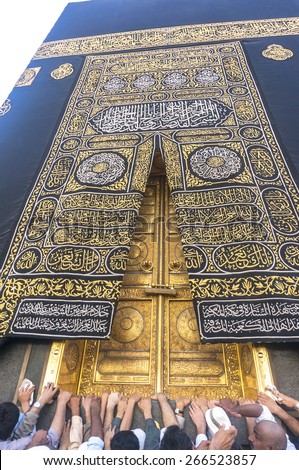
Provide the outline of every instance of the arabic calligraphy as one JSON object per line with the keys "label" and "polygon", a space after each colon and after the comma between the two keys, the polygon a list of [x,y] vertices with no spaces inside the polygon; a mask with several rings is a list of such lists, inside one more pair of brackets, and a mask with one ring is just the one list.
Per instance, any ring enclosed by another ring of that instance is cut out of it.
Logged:
{"label": "arabic calligraphy", "polygon": [[144,104],[112,106],[99,112],[89,121],[92,127],[98,132],[108,133],[123,132],[150,131],[164,129],[188,128],[206,126],[215,126],[223,122],[232,112],[231,108],[215,99],[195,99],[193,100],[187,100],[168,102],[161,102]]}
{"label": "arabic calligraphy", "polygon": [[294,55],[292,51],[289,49],[285,48],[281,45],[273,44],[269,45],[268,45],[266,49],[262,51],[262,55],[267,58],[270,59],[274,60],[279,61],[290,59]]}
{"label": "arabic calligraphy", "polygon": [[[50,303],[65,313],[57,317],[57,330],[75,336],[81,327],[87,337],[95,317],[87,319],[82,308],[81,324],[74,305],[95,300],[100,303],[113,299],[111,314],[105,331],[109,330],[123,275],[126,269],[128,252],[156,146],[159,141],[178,221],[195,304],[212,299],[214,303],[241,301],[245,304],[267,296],[280,305],[279,297],[298,297],[298,291],[299,200],[298,191],[278,144],[240,43],[219,44],[151,50],[86,58],[46,158],[21,216],[3,268],[0,334],[5,336],[10,330],[13,318],[17,312],[16,334],[24,334],[26,329],[33,334],[52,335],[53,320],[45,304]],[[210,327],[210,321],[231,320],[223,317],[214,318],[201,315],[199,321],[203,332]],[[282,336],[282,327],[270,317],[268,324],[278,338]],[[139,242],[134,263],[148,262]],[[42,295],[43,306],[38,315],[34,315],[35,305]],[[211,329],[209,341],[219,341],[219,335]],[[31,317],[25,314],[26,302],[30,300]],[[72,305],[73,319],[68,314],[67,303]],[[175,260],[171,269],[177,273],[179,263]],[[263,326],[260,321],[260,340],[264,337]],[[288,333],[293,338],[297,333],[290,329]],[[100,338],[105,330],[96,333]],[[48,314],[42,317],[42,308]]]}
{"label": "arabic calligraphy", "polygon": [[35,267],[36,269],[41,261],[42,255],[41,251],[36,248],[29,248],[21,253],[17,259],[14,265],[14,268],[17,273],[25,274],[34,271]]}
{"label": "arabic calligraphy", "polygon": [[195,226],[183,227],[181,229],[181,234],[183,243],[188,245],[198,243],[198,240],[201,240],[201,244],[208,245],[219,245],[219,243],[227,243],[249,241],[265,241],[269,238],[269,234],[266,228],[261,224],[253,222],[246,223],[234,223],[222,226],[207,226],[203,228]]}
{"label": "arabic calligraphy", "polygon": [[231,188],[222,188],[210,190],[201,190],[190,192],[186,191],[183,193],[178,193],[173,195],[176,208],[185,207],[195,207],[193,206],[205,207],[229,204],[233,204],[237,201],[240,203],[254,203],[258,197],[252,189],[247,187],[236,186]]}
{"label": "arabic calligraphy", "polygon": [[66,182],[69,172],[74,161],[72,157],[63,157],[55,161],[52,167],[52,169],[47,179],[45,184],[45,188],[51,191],[59,188]]}
{"label": "arabic calligraphy", "polygon": [[104,337],[109,334],[109,328],[113,305],[111,302],[104,301],[98,302],[88,301],[58,301],[34,298],[36,299],[27,299],[21,302],[16,313],[12,326],[12,331],[19,335],[31,333],[31,335],[48,336],[49,332],[53,337],[67,337],[71,335],[80,338],[90,334],[95,338]]}
{"label": "arabic calligraphy", "polygon": [[[235,39],[280,36],[297,35],[299,30],[299,17],[292,17],[288,18],[281,18],[254,20],[247,20],[183,26],[174,26],[171,28],[160,28],[117,33],[47,42],[42,44],[33,58],[35,59],[74,55],[99,53],[123,50],[141,49],[149,47],[196,43],[204,42],[202,43],[225,41]],[[150,69],[150,64],[146,69]]]}
{"label": "arabic calligraphy", "polygon": [[251,340],[263,334],[265,339],[275,337],[277,333],[281,333],[281,338],[288,338],[289,333],[293,333],[295,337],[299,337],[298,331],[299,325],[299,301],[295,298],[281,298],[274,299],[269,298],[263,299],[253,299],[212,302],[202,302],[198,304],[198,315],[204,316],[204,330],[200,330],[205,339],[212,337],[230,338],[247,339]]}
{"label": "arabic calligraphy", "polygon": [[120,179],[124,174],[127,168],[126,159],[118,153],[106,152],[91,156],[82,162],[76,170],[76,178],[80,183],[98,186],[108,185]]}
{"label": "arabic calligraphy", "polygon": [[74,247],[59,247],[51,251],[48,256],[46,262],[48,268],[50,272],[59,273],[91,273],[95,270],[98,265],[100,261],[99,254],[95,250],[90,248]]}
{"label": "arabic calligraphy", "polygon": [[278,189],[274,189],[268,188],[263,193],[263,197],[271,218],[271,222],[274,228],[280,232],[290,234],[298,232],[299,228],[299,224],[297,216],[292,206],[290,199],[286,193]]}
{"label": "arabic calligraphy", "polygon": [[15,85],[15,87],[30,86],[33,82],[41,68],[42,67],[35,67],[33,68],[27,68],[21,75]]}
{"label": "arabic calligraphy", "polygon": [[177,211],[177,220],[179,226],[189,225],[206,226],[226,224],[234,222],[251,221],[258,222],[261,220],[262,214],[261,210],[254,205],[236,204],[236,205],[227,207],[222,205],[208,208],[179,208]]}
{"label": "arabic calligraphy", "polygon": [[246,243],[222,246],[217,248],[214,253],[213,258],[216,265],[220,270],[227,273],[247,271],[253,270],[258,271],[263,271],[273,267],[274,261],[274,257],[271,251],[264,245],[260,243],[252,242],[250,243]]}
{"label": "arabic calligraphy", "polygon": [[57,201],[51,198],[47,198],[40,201],[37,205],[33,213],[33,215],[28,228],[27,235],[30,240],[37,240],[45,236],[48,231],[51,221],[54,215],[55,210],[57,205]]}
{"label": "arabic calligraphy", "polygon": [[197,176],[206,180],[219,180],[226,179],[233,175],[240,173],[243,165],[241,158],[237,153],[225,147],[214,146],[212,147],[207,147],[201,148],[189,155],[189,163],[191,171]]}
{"label": "arabic calligraphy", "polygon": [[280,255],[285,264],[292,269],[297,270],[299,269],[299,243],[289,242],[287,242],[280,247]]}
{"label": "arabic calligraphy", "polygon": [[259,178],[267,181],[276,179],[278,176],[278,170],[271,155],[270,150],[262,146],[252,146],[248,151],[248,153],[255,175]]}

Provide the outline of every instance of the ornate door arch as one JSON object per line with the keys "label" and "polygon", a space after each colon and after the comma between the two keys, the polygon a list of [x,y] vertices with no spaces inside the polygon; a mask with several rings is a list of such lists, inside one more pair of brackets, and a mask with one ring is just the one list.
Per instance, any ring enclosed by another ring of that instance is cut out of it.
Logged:
{"label": "ornate door arch", "polygon": [[161,391],[173,396],[184,393],[189,396],[203,395],[207,397],[228,396],[235,398],[242,396],[255,398],[257,389],[264,387],[272,378],[266,348],[256,347],[252,343],[234,344],[201,344],[177,223],[168,188],[161,153],[155,157],[145,196],[140,211],[137,227],[131,248],[117,311],[114,319],[111,336],[108,340],[67,341],[53,343],[44,380],[57,382],[61,387],[83,395],[93,392],[99,394],[105,389],[117,390],[127,394],[137,390],[146,396]]}

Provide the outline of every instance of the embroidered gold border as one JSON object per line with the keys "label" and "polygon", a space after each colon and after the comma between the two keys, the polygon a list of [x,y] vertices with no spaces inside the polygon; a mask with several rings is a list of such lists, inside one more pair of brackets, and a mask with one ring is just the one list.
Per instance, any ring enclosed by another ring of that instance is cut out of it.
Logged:
{"label": "embroidered gold border", "polygon": [[299,17],[290,17],[286,18],[281,18],[225,22],[190,25],[178,26],[123,32],[46,42],[41,45],[32,59],[43,59],[55,57],[83,54],[105,53],[115,51],[141,49],[152,47],[167,46],[182,44],[189,44],[213,42],[218,42],[237,39],[280,36],[287,36],[299,34]]}

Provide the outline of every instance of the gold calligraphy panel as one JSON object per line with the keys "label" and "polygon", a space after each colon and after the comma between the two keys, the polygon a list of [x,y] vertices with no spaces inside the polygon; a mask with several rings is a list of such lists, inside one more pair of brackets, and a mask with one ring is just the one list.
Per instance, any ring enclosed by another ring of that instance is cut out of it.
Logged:
{"label": "gold calligraphy panel", "polygon": [[[272,129],[265,109],[239,43],[212,46],[210,71],[196,75],[196,79],[205,84],[206,96],[215,96],[211,91],[216,90],[218,94],[216,109],[210,101],[207,108],[202,105],[198,128],[205,119],[205,129],[181,130],[172,134],[163,135],[162,142],[167,174],[174,202],[201,333],[204,341],[212,342],[254,339],[261,340],[290,340],[299,338],[298,268],[297,246],[299,234],[298,216],[299,198],[298,190]],[[217,123],[213,117],[217,108]],[[215,105],[216,98],[210,98]]]}
{"label": "gold calligraphy panel", "polygon": [[[114,134],[105,121],[97,121],[98,114],[105,109],[99,104],[103,93],[109,97],[118,85],[106,85],[109,65],[106,60],[91,57],[87,59],[61,121],[49,152],[27,202],[1,273],[2,296],[0,301],[1,315],[1,335],[22,335],[83,338],[92,336],[96,338],[107,337],[111,332],[112,320],[119,295],[119,291],[142,197],[145,191],[154,151],[154,140],[152,136],[137,133],[119,136]],[[103,123],[105,136],[92,128]],[[123,119],[129,118],[130,110],[124,109]]]}
{"label": "gold calligraphy panel", "polygon": [[[145,396],[162,391],[174,398],[179,395],[190,396],[203,396],[209,398],[230,396],[233,400],[243,396],[255,398],[258,388],[271,381],[269,365],[265,358],[266,351],[261,348],[259,353],[267,365],[260,369],[260,365],[256,360],[256,351],[251,344],[223,344],[209,345],[201,343],[190,291],[183,252],[173,207],[165,180],[163,164],[156,158],[153,164],[152,174],[142,203],[135,233],[130,251],[124,280],[110,338],[103,341],[67,341],[63,344],[54,343],[52,349],[44,381],[54,380],[59,386],[80,394],[95,393],[99,395],[108,388],[112,391],[119,391],[127,396],[137,390]],[[165,287],[159,295],[161,285]]]}
{"label": "gold calligraphy panel", "polygon": [[217,42],[224,40],[278,36],[297,35],[299,31],[299,17],[291,17],[289,18],[280,18],[256,20],[247,20],[227,22],[202,24],[151,29],[78,38],[47,42],[41,45],[34,57],[36,59],[75,55],[117,51],[124,50],[139,49],[164,45],[171,46],[171,45]]}
{"label": "gold calligraphy panel", "polygon": [[[261,331],[260,338],[297,337],[298,326],[296,301],[298,278],[294,262],[290,262],[288,243],[298,241],[298,191],[278,144],[240,44],[236,42],[217,44],[87,57],[81,73],[40,174],[28,200],[4,265],[2,276],[2,332],[42,334],[59,329],[61,335],[72,334],[64,329],[65,319],[72,316],[76,335],[83,337],[82,326],[73,319],[83,318],[89,336],[94,327],[94,317],[99,316],[106,325],[105,334],[109,336],[112,318],[140,206],[158,140],[163,149],[168,180],[171,188],[200,324],[204,328],[209,325],[209,334],[202,329],[203,338],[212,340],[215,332],[227,330],[227,338],[247,339],[248,330]],[[257,318],[258,304],[247,314],[247,294],[243,303],[234,304],[235,299],[242,300],[249,284],[251,297],[258,299],[263,295],[263,286],[271,281],[273,301],[261,300],[261,317]],[[225,325],[221,319],[223,303],[219,311],[204,301],[220,299],[226,301],[233,315],[251,318],[244,325],[227,318]],[[135,248],[136,259],[144,255],[143,234]],[[150,274],[153,261],[144,256],[142,270]],[[95,292],[99,293],[99,305],[84,303],[93,298]],[[180,261],[175,260],[170,269],[175,272]],[[58,298],[54,287],[57,282],[60,286]],[[265,311],[270,312],[267,322],[263,321]],[[18,288],[27,282],[29,289]],[[40,282],[47,278],[45,289]],[[290,317],[292,308],[297,315]],[[95,291],[89,292],[90,284]]]}

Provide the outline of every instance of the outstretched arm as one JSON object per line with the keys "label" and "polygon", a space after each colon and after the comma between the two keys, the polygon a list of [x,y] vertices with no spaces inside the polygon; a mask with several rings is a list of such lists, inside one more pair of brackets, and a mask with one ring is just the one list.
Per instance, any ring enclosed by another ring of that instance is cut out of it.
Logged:
{"label": "outstretched arm", "polygon": [[137,392],[135,392],[128,397],[128,399],[126,407],[120,427],[120,430],[130,430],[133,418],[134,408],[141,398],[141,395]]}
{"label": "outstretched arm", "polygon": [[114,415],[114,411],[117,404],[119,400],[119,393],[117,392],[113,392],[109,394],[107,404],[105,417],[104,424],[104,433],[109,429],[111,429]]}
{"label": "outstretched arm", "polygon": [[66,410],[67,404],[71,397],[71,393],[67,391],[61,391],[58,396],[57,400],[57,404],[54,416],[51,423],[50,427],[56,431],[59,437],[61,437],[64,428],[66,415]]}
{"label": "outstretched arm", "polygon": [[221,427],[214,435],[210,442],[209,450],[230,450],[236,438],[237,434],[237,430],[234,426],[230,426],[230,428],[226,430],[225,426],[221,426]]}
{"label": "outstretched arm", "polygon": [[98,437],[103,440],[104,438],[103,431],[103,427],[100,415],[101,407],[101,399],[100,397],[96,397],[92,399],[91,404],[91,437]]}
{"label": "outstretched arm", "polygon": [[33,393],[35,389],[35,385],[32,385],[28,384],[23,387],[20,388],[18,395],[18,400],[20,403],[23,414],[30,410],[30,406],[31,396]]}
{"label": "outstretched arm", "polygon": [[283,394],[276,389],[274,390],[272,390],[272,394],[278,399],[279,403],[284,405],[289,408],[293,408],[299,411],[299,403],[296,399]]}
{"label": "outstretched arm", "polygon": [[233,416],[237,417],[239,418],[243,416],[246,417],[253,417],[257,418],[262,414],[263,410],[262,406],[258,403],[251,403],[239,404],[238,402],[234,402],[229,399],[221,399],[220,401],[220,405],[225,411]]}
{"label": "outstretched arm", "polygon": [[153,399],[157,399],[159,403],[161,409],[163,422],[164,427],[168,427],[174,425],[178,426],[178,423],[174,412],[170,405],[166,396],[164,393],[159,393],[152,397]]}
{"label": "outstretched arm", "polygon": [[189,408],[189,414],[196,428],[197,435],[202,434],[202,435],[206,435],[206,423],[205,416],[202,410],[196,402],[197,401],[193,400],[190,405]]}
{"label": "outstretched arm", "polygon": [[299,436],[299,421],[289,413],[279,406],[275,400],[274,400],[266,394],[261,391],[258,395],[258,402],[263,405],[267,406],[271,412],[278,417],[295,436]]}

